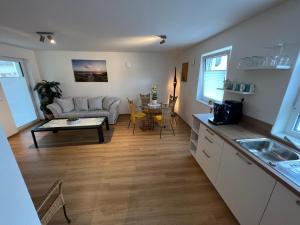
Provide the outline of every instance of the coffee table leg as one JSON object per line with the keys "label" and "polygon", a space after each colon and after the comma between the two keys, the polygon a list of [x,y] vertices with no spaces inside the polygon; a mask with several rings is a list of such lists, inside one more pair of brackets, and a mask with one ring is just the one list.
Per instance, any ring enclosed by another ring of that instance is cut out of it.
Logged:
{"label": "coffee table leg", "polygon": [[109,124],[107,116],[106,118],[106,122],[105,120],[106,124],[106,130],[109,130]]}
{"label": "coffee table leg", "polygon": [[99,143],[103,143],[104,141],[103,131],[102,126],[98,127],[97,129],[99,141]]}
{"label": "coffee table leg", "polygon": [[38,146],[35,135],[34,131],[31,131],[32,137],[34,142],[35,148],[38,148]]}

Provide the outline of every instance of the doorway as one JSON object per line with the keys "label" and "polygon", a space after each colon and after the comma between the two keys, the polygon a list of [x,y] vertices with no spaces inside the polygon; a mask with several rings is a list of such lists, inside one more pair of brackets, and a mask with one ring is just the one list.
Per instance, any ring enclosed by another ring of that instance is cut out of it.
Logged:
{"label": "doorway", "polygon": [[0,85],[7,103],[16,127],[19,128],[27,125],[33,122],[33,121],[37,120],[37,116],[35,108],[33,102],[32,96],[25,76],[26,76],[24,64],[22,61],[14,60],[5,60],[0,59]]}

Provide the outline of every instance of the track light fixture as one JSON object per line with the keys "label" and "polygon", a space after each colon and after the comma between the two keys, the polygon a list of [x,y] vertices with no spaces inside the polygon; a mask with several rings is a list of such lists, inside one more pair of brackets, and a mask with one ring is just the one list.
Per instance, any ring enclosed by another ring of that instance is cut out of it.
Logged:
{"label": "track light fixture", "polygon": [[166,42],[167,36],[165,35],[159,35],[157,36],[161,38],[160,44],[164,44]]}
{"label": "track light fixture", "polygon": [[46,38],[48,39],[48,40],[51,44],[55,44],[56,42],[53,37],[53,33],[51,32],[36,32],[40,37],[39,41],[44,43]]}

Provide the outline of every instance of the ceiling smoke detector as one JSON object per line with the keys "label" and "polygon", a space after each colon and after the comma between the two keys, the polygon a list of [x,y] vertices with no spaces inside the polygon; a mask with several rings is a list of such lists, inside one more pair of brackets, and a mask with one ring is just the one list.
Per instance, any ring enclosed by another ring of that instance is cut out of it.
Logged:
{"label": "ceiling smoke detector", "polygon": [[53,37],[54,34],[51,32],[36,32],[40,37],[40,42],[44,43],[46,39],[47,37],[47,40],[50,42],[48,43],[54,44],[56,43],[55,39]]}
{"label": "ceiling smoke detector", "polygon": [[167,36],[165,35],[159,35],[157,36],[161,38],[160,44],[164,44],[166,42]]}

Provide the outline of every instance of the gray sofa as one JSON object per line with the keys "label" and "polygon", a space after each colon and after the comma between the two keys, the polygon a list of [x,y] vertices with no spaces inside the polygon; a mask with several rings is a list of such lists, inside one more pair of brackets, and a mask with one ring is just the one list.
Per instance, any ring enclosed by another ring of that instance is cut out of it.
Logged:
{"label": "gray sofa", "polygon": [[109,124],[115,124],[118,118],[119,114],[119,106],[121,101],[119,98],[106,96],[104,97],[101,96],[97,97],[79,97],[54,99],[54,103],[47,105],[47,107],[52,113],[55,119],[56,118],[81,117],[97,117],[104,116],[108,117]]}

